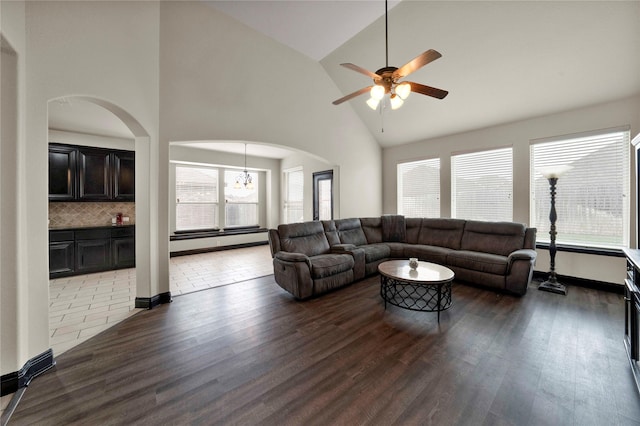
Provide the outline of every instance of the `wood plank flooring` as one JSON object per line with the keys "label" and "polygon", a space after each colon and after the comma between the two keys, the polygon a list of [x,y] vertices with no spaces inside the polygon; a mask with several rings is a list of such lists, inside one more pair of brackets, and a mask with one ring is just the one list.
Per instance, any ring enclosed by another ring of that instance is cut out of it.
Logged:
{"label": "wood plank flooring", "polygon": [[640,425],[640,399],[634,386],[622,341],[624,321],[622,296],[571,286],[567,297],[538,291],[533,285],[525,297],[517,298],[454,283],[452,308],[443,312],[438,326],[435,313],[412,312],[391,306],[385,311],[379,293],[378,276],[310,301],[296,302],[268,277],[176,297],[173,303],[139,313],[58,357],[56,368],[32,381],[9,424],[92,424],[172,424],[353,425],[357,424],[510,425]]}

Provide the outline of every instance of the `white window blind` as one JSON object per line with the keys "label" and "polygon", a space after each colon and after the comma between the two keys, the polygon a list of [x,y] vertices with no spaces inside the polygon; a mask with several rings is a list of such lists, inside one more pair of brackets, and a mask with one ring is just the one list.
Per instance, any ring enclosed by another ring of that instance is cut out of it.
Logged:
{"label": "white window blind", "polygon": [[410,162],[397,164],[397,210],[399,214],[409,217],[427,217],[436,218],[440,217],[440,158]]}
{"label": "white window blind", "polygon": [[284,172],[285,187],[284,216],[285,223],[294,223],[303,221],[304,176],[302,168]]}
{"label": "white window blind", "polygon": [[214,229],[218,227],[218,169],[187,166],[176,166],[176,230],[182,231],[187,230]]}
{"label": "white window blind", "polygon": [[253,188],[248,188],[243,185],[239,188],[235,188],[236,179],[240,173],[236,170],[225,170],[225,227],[234,227],[253,226],[258,225],[259,181],[258,173],[254,171],[248,171],[252,178]]}
{"label": "white window blind", "polygon": [[511,221],[513,214],[512,192],[513,188],[513,172],[512,147],[471,153],[460,154],[452,156],[452,217],[463,219],[494,221]]}
{"label": "white window blind", "polygon": [[628,247],[629,221],[629,131],[623,130],[608,131],[569,136],[559,139],[535,142],[530,146],[531,164],[531,224],[537,228],[537,240],[549,242],[550,182],[542,176],[541,169],[552,166],[571,166],[572,168],[558,179],[556,186],[556,243],[563,244],[609,248],[617,248]]}

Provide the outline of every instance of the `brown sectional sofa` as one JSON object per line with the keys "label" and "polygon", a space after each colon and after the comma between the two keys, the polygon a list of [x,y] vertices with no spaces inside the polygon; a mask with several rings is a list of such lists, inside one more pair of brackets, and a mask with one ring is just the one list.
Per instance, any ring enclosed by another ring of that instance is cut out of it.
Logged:
{"label": "brown sectional sofa", "polygon": [[278,225],[278,229],[269,229],[269,242],[273,260],[275,281],[299,300],[316,296],[377,273],[377,266],[387,259],[406,259],[410,257],[447,266],[455,272],[457,281],[462,281],[517,295],[524,295],[531,280],[536,256],[535,248],[536,230],[523,224],[508,222],[487,222],[456,219],[408,218],[398,215],[386,215],[376,218],[354,218]]}

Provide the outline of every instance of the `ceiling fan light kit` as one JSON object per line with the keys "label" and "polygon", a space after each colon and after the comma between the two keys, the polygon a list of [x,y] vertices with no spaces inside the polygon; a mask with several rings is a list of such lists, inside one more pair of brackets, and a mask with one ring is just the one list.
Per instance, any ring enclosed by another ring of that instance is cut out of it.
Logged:
{"label": "ceiling fan light kit", "polygon": [[387,94],[392,109],[399,109],[412,91],[414,92],[441,99],[447,96],[448,92],[444,90],[408,81],[398,82],[403,78],[414,72],[429,63],[441,57],[440,53],[431,48],[399,68],[388,66],[388,15],[387,0],[385,0],[385,34],[386,56],[386,66],[373,73],[352,63],[342,63],[341,66],[348,68],[372,78],[374,84],[332,102],[335,106],[369,91],[371,98],[365,102],[371,109],[375,110],[384,105],[383,99]]}

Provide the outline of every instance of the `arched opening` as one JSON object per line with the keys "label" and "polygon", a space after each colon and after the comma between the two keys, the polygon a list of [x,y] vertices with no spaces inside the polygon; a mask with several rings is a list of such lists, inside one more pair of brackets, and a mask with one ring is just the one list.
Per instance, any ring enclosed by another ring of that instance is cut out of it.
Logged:
{"label": "arched opening", "polygon": [[[123,109],[113,103],[93,97],[72,95],[53,99],[48,102],[49,142],[73,149],[78,185],[85,185],[89,175],[97,171],[98,181],[104,177],[109,179],[109,194],[90,198],[91,202],[81,202],[67,198],[55,203],[49,196],[50,231],[57,228],[56,235],[63,235],[66,240],[50,242],[50,260],[62,256],[74,265],[74,271],[64,275],[63,284],[56,287],[57,293],[50,291],[51,306],[50,311],[51,346],[57,354],[81,342],[132,314],[138,297],[148,298],[152,295],[151,278],[150,176],[150,136],[136,119]],[[118,193],[118,177],[126,173],[135,176],[135,195],[124,196],[122,184]],[[135,251],[135,269],[126,263],[120,263],[122,253]],[[111,230],[112,220],[118,213],[123,217],[122,225],[133,225]],[[97,262],[99,269],[114,268],[99,272],[91,273]],[[127,157],[126,152],[135,152],[135,159]],[[57,305],[54,298],[59,295],[63,298]],[[92,156],[100,162],[89,162]],[[76,188],[78,198],[83,190]],[[72,234],[58,229],[74,230]],[[81,263],[87,268],[83,269],[77,266]],[[73,302],[67,305],[65,298]],[[130,164],[126,170],[123,164]]]}

